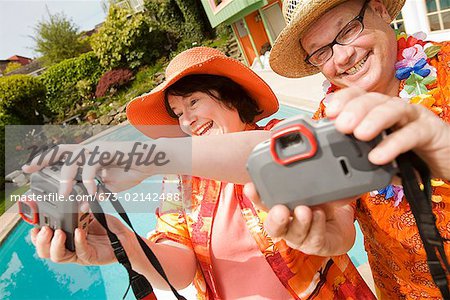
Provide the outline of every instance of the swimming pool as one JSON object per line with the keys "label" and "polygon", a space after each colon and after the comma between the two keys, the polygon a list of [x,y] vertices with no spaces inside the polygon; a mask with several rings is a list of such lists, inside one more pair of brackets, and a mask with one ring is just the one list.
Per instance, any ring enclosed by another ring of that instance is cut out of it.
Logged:
{"label": "swimming pool", "polygon": [[[85,267],[72,264],[57,264],[47,260],[43,260],[38,257],[31,242],[29,234],[31,226],[22,221],[11,233],[0,247],[0,298],[14,300],[23,299],[121,299],[128,285],[128,278],[125,270],[120,265],[116,264],[99,267],[95,266]],[[155,226],[155,219],[153,213],[131,213],[130,217],[137,231],[144,236]],[[112,132],[108,135],[102,137],[101,140],[128,140],[133,137],[138,140],[144,139],[142,135],[136,130],[130,126],[126,126]],[[367,257],[362,244],[362,234],[357,227],[357,237],[355,245],[349,254],[356,266],[367,262]],[[310,113],[291,107],[282,105],[279,110],[273,117],[281,119],[301,114],[310,115]],[[192,287],[180,292],[188,299],[194,299],[194,291]],[[166,292],[159,292],[160,299],[166,299],[171,294]],[[126,299],[134,299],[131,291]],[[143,187],[138,186],[132,189],[138,191]],[[158,181],[158,177],[152,177],[153,180]],[[154,189],[158,187],[153,184]],[[154,211],[150,209],[145,211]]]}

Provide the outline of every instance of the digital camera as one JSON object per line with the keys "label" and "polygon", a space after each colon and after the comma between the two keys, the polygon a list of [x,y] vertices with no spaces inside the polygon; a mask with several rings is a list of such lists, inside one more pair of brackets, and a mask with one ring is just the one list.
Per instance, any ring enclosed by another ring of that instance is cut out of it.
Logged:
{"label": "digital camera", "polygon": [[88,225],[91,220],[88,205],[81,205],[89,196],[83,184],[80,182],[75,183],[69,196],[65,197],[58,193],[60,183],[60,179],[61,164],[47,167],[38,172],[32,173],[30,179],[31,187],[20,199],[18,203],[19,209],[19,213],[23,220],[39,228],[44,226],[48,226],[53,229],[62,229],[66,235],[66,248],[71,251],[75,251],[74,238],[74,233],[76,228],[88,229]]}
{"label": "digital camera", "polygon": [[368,154],[382,139],[381,134],[369,142],[359,141],[351,135],[342,134],[335,129],[334,122],[327,120],[314,121],[301,117],[293,117],[280,122],[273,128],[271,139],[257,145],[248,159],[247,168],[250,174],[262,201],[269,207],[282,203],[292,209],[299,205],[313,206],[331,201],[353,197],[366,192],[382,188],[390,184],[393,176],[397,171],[393,163],[381,166],[374,165],[368,159]]}

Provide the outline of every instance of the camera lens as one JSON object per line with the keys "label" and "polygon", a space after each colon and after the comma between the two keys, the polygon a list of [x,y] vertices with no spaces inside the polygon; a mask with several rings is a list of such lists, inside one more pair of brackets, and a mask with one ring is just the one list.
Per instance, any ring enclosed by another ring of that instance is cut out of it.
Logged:
{"label": "camera lens", "polygon": [[286,135],[279,138],[279,140],[280,144],[283,149],[287,148],[291,146],[303,143],[303,141],[302,137],[300,133],[293,133]]}
{"label": "camera lens", "polygon": [[32,216],[32,211],[29,205],[24,202],[19,202],[19,205],[21,205],[21,210],[23,214],[29,218],[33,217]]}

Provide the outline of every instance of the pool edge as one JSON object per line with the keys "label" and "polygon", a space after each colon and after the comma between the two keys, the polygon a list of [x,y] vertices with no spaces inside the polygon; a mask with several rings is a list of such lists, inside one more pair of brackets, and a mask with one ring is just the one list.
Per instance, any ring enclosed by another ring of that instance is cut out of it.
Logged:
{"label": "pool edge", "polygon": [[18,225],[21,218],[18,212],[17,204],[15,204],[11,207],[5,212],[0,216],[0,224],[2,225],[0,229],[0,247],[9,235],[10,232]]}

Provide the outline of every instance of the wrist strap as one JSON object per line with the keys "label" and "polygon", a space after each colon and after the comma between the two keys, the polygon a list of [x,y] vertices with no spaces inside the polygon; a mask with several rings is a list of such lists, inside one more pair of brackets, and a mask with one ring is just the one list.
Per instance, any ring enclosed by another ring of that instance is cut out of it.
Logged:
{"label": "wrist strap", "polygon": [[[413,152],[409,152],[399,155],[396,160],[399,168],[405,195],[417,224],[418,229],[427,257],[427,263],[434,282],[441,292],[443,299],[450,299],[449,283],[447,278],[450,269],[444,248],[444,240],[440,234],[436,226],[436,219],[432,210],[431,193],[431,179],[430,172],[426,163]],[[423,191],[420,187],[420,184],[416,175],[416,171],[423,185]]]}
{"label": "wrist strap", "polygon": [[[135,230],[129,218],[120,202],[113,196],[110,200],[113,206],[120,216],[133,231],[143,251],[152,265],[158,273],[166,282],[175,296],[179,300],[187,300],[182,296],[180,295],[170,282],[162,266],[156,256],[147,244]],[[137,299],[142,299],[144,298],[139,298],[135,291],[135,288],[139,295],[143,295],[144,297],[153,295],[154,299],[156,299],[150,282],[143,276],[132,270],[128,257],[116,235],[114,234],[116,240],[114,240],[119,250],[118,252],[121,257],[125,256],[127,260],[123,260],[124,263],[121,262],[129,272],[131,285],[135,294]],[[101,213],[100,219],[105,219],[105,225],[98,219],[108,233],[113,249],[116,247],[114,246],[109,233],[110,231],[107,226],[103,211],[96,199],[91,203],[96,203],[96,210]],[[113,195],[113,194],[98,177],[96,179],[98,183],[97,187],[104,192]],[[97,219],[96,213],[93,214]],[[116,250],[113,251],[116,255]]]}
{"label": "wrist strap", "polygon": [[129,285],[123,297],[124,300],[130,288],[130,285],[137,300],[151,300],[156,299],[153,288],[146,278],[142,275],[134,271],[127,255],[121,243],[116,234],[112,232],[109,228],[104,212],[97,200],[97,198],[90,202],[91,209],[95,218],[103,227],[106,231],[112,247],[115,256],[118,262],[123,265],[126,270],[128,274],[129,280]]}

